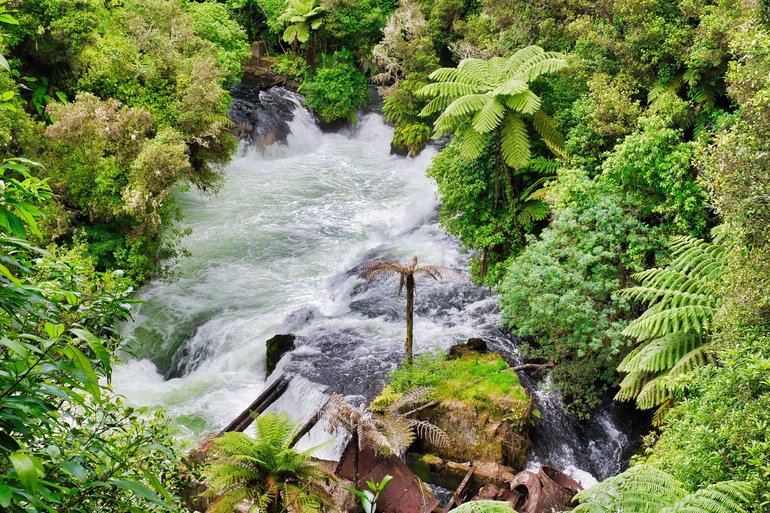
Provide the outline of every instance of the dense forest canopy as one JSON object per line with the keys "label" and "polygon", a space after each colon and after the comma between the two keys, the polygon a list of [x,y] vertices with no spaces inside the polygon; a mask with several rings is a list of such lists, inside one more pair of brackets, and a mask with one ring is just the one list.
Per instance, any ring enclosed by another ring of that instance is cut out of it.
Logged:
{"label": "dense forest canopy", "polygon": [[[184,468],[181,447],[163,413],[129,407],[110,388],[110,376],[120,338],[115,326],[127,318],[134,288],[160,273],[181,251],[175,190],[191,187],[215,193],[225,178],[223,169],[238,144],[228,117],[229,85],[239,81],[251,58],[297,86],[307,105],[324,123],[353,122],[375,84],[383,98],[383,115],[394,127],[392,150],[410,159],[432,139],[449,135],[427,173],[437,181],[442,225],[470,252],[473,278],[495,289],[506,325],[521,339],[525,358],[554,364],[551,377],[575,414],[586,417],[607,397],[634,402],[652,414],[654,426],[632,463],[639,469],[605,487],[655,478],[684,497],[708,495],[719,482],[739,481],[733,495],[760,513],[770,499],[770,115],[770,7],[765,0],[666,1],[508,0],[0,0],[0,499],[4,512],[185,511],[180,495],[199,470]],[[602,503],[598,493],[579,499]]]}

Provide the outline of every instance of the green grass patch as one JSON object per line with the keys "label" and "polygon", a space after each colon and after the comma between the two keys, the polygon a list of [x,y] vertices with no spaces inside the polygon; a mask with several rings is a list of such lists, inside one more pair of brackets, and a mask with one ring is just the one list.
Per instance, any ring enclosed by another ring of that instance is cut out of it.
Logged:
{"label": "green grass patch", "polygon": [[470,353],[458,359],[448,359],[445,353],[437,352],[423,354],[416,358],[412,366],[404,366],[392,372],[388,384],[380,395],[372,404],[372,411],[381,410],[399,398],[404,391],[417,387],[432,387],[434,391],[433,395],[436,400],[455,399],[473,404],[480,410],[499,411],[501,406],[508,408],[513,398],[528,403],[529,399],[515,372],[511,371],[509,366],[499,354],[480,354]]}

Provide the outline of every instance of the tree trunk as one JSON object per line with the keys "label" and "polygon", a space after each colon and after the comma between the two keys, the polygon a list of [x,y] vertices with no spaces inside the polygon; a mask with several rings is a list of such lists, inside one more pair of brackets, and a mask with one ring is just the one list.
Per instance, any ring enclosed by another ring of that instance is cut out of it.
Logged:
{"label": "tree trunk", "polygon": [[359,451],[360,453],[358,436],[357,432],[353,436],[351,442],[354,446],[354,487],[359,490]]}
{"label": "tree trunk", "polygon": [[409,273],[406,277],[406,332],[405,349],[407,360],[407,365],[412,365],[413,361],[413,316],[414,304],[415,282],[414,275]]}
{"label": "tree trunk", "polygon": [[311,34],[311,37],[307,44],[305,54],[306,62],[310,69],[315,69],[315,51],[314,38]]}

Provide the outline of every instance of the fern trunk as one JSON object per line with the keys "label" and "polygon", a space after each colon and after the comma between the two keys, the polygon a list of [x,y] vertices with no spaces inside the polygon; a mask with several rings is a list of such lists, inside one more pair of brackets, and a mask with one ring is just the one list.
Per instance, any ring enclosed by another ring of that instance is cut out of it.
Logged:
{"label": "fern trunk", "polygon": [[405,349],[407,361],[407,365],[411,365],[413,362],[413,317],[414,303],[415,283],[414,274],[407,274],[406,279],[406,332]]}

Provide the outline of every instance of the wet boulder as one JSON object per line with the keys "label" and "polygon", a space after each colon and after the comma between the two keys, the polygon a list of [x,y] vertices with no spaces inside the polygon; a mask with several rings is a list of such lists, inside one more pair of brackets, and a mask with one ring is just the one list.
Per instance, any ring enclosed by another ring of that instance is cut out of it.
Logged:
{"label": "wet boulder", "polygon": [[266,378],[274,371],[278,363],[284,354],[295,349],[296,348],[295,343],[296,337],[292,334],[278,334],[266,341]]}

